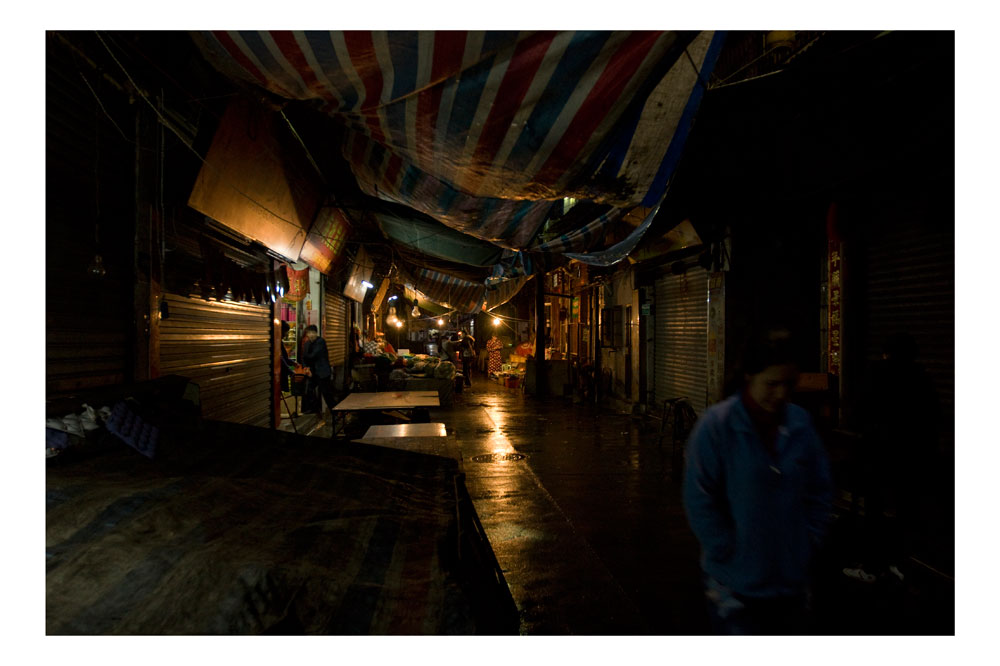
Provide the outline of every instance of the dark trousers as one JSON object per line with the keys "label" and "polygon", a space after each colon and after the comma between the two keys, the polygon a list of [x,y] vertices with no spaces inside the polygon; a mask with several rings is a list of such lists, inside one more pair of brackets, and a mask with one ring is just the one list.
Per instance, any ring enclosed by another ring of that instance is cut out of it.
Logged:
{"label": "dark trousers", "polygon": [[467,358],[462,357],[462,374],[463,372],[465,386],[471,386],[471,373],[473,368],[473,364],[475,359],[471,357]]}
{"label": "dark trousers", "polygon": [[[919,469],[891,467],[887,465],[871,465],[866,471],[864,532],[866,541],[865,568],[879,572],[884,570],[890,565],[900,565],[912,553],[917,536],[922,528],[921,519],[923,512],[921,508],[923,489],[919,484],[925,477]],[[893,517],[886,516],[887,512],[894,513]]]}
{"label": "dark trousers", "polygon": [[809,607],[807,594],[763,598],[738,595],[707,578],[706,583],[706,597],[713,633],[717,635],[802,635],[810,632]]}
{"label": "dark trousers", "polygon": [[[309,390],[310,394],[315,395],[317,388],[322,398],[326,403],[328,409],[332,409],[337,402],[335,398],[332,383],[332,377],[321,378],[317,377],[310,377],[310,385]],[[322,403],[317,399],[315,406],[317,411],[321,411]]]}

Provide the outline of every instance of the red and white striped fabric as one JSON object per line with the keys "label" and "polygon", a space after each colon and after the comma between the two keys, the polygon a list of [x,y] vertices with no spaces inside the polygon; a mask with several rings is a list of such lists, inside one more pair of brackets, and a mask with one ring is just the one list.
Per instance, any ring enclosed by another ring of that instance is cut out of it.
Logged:
{"label": "red and white striped fabric", "polygon": [[500,31],[380,32],[214,31],[195,35],[205,55],[222,71],[292,100],[315,100],[322,109],[341,118],[349,131],[341,149],[363,190],[374,196],[408,205],[462,231],[512,249],[528,248],[556,200],[571,196],[626,208],[657,203],[665,190],[721,43],[721,35],[691,32],[508,32]]}

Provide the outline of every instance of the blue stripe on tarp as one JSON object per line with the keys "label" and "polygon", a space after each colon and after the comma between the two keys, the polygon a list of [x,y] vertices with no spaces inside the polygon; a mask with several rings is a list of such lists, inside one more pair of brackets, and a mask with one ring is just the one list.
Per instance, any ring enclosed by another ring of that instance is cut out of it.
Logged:
{"label": "blue stripe on tarp", "polygon": [[665,156],[642,203],[643,206],[650,206],[662,199],[668,183],[678,164],[695,116],[705,92],[709,75],[713,70],[725,40],[726,32],[719,31],[714,34],[699,73],[699,80],[693,89]]}
{"label": "blue stripe on tarp", "polygon": [[387,38],[394,78],[391,94],[391,99],[395,100],[413,93],[416,88],[416,81],[418,62],[418,33],[414,31],[388,31]]}
{"label": "blue stripe on tarp", "polygon": [[443,190],[437,202],[437,210],[441,212],[445,212],[450,211],[455,200],[459,194],[458,190],[453,187],[445,181],[441,181],[444,185]]}
{"label": "blue stripe on tarp", "polygon": [[370,628],[381,599],[383,586],[401,529],[397,518],[380,517],[376,522],[370,538],[364,559],[351,586],[344,592],[337,609],[330,621],[329,628],[341,634],[365,635],[370,633]]}
{"label": "blue stripe on tarp", "polygon": [[386,148],[376,141],[369,139],[370,146],[370,150],[366,160],[369,168],[371,169],[373,176],[376,180],[381,166],[389,153]]}
{"label": "blue stripe on tarp", "polygon": [[610,222],[618,219],[621,209],[613,209],[583,226],[560,236],[559,238],[549,241],[531,249],[535,251],[552,253],[572,250],[579,251],[584,251],[597,236],[600,231]]}
{"label": "blue stripe on tarp", "polygon": [[381,108],[380,112],[386,122],[386,128],[391,139],[391,147],[400,150],[405,151],[407,146],[406,133],[406,100],[404,99],[387,105]]}
{"label": "blue stripe on tarp", "polygon": [[543,205],[548,202],[536,202],[526,201],[519,205],[509,221],[502,234],[502,239],[507,239],[511,237],[519,226],[524,218],[533,210],[536,205]]}
{"label": "blue stripe on tarp", "polygon": [[597,175],[612,178],[616,178],[620,171],[629,147],[633,140],[640,121],[645,103],[637,106],[622,123],[619,130],[615,134],[616,138],[613,142]]}
{"label": "blue stripe on tarp", "polygon": [[291,95],[300,96],[303,92],[303,84],[295,80],[287,74],[284,69],[276,60],[257,31],[238,31],[239,35],[261,65],[266,76],[277,84]]}
{"label": "blue stripe on tarp", "polygon": [[519,31],[486,31],[484,35],[483,44],[480,53],[481,57],[489,55],[518,42]]}
{"label": "blue stripe on tarp", "polygon": [[98,540],[117,529],[121,525],[133,519],[153,507],[161,500],[178,494],[187,483],[183,480],[178,480],[168,485],[145,492],[140,492],[117,500],[108,506],[89,523],[71,535],[68,539],[46,550],[47,572],[51,572],[63,562],[62,556],[79,545]]}
{"label": "blue stripe on tarp", "polygon": [[419,181],[421,175],[421,171],[412,165],[407,165],[403,171],[402,179],[400,181],[398,189],[399,196],[408,198]]}
{"label": "blue stripe on tarp", "polygon": [[[677,52],[677,43],[685,39],[684,48],[698,35],[687,38],[682,34],[677,34],[675,43],[669,47],[658,62],[650,68],[647,75],[641,82],[623,114],[598,147],[589,157],[584,173],[613,180],[617,178],[625,156],[632,141],[643,111],[650,95],[679,60],[686,57],[683,49]],[[667,60],[674,53],[678,54],[671,60]]]}
{"label": "blue stripe on tarp", "polygon": [[631,252],[648,229],[660,208],[661,199],[640,225],[630,233],[627,238],[611,247],[595,253],[562,253],[566,258],[578,260],[585,264],[607,267],[619,262]]}
{"label": "blue stripe on tarp", "polygon": [[169,545],[156,549],[130,568],[122,582],[113,586],[94,602],[88,605],[71,620],[58,627],[53,633],[65,635],[103,635],[113,633],[128,613],[153,594],[162,581],[191,550],[190,544],[198,535],[190,533],[174,539]]}
{"label": "blue stripe on tarp", "polygon": [[446,145],[453,150],[459,150],[464,149],[465,141],[487,81],[494,64],[494,58],[490,57],[478,63],[462,73],[460,78],[448,121],[446,133]]}
{"label": "blue stripe on tarp", "polygon": [[481,229],[490,218],[493,212],[497,207],[499,200],[495,198],[482,198],[478,200],[480,201],[478,224]]}
{"label": "blue stripe on tarp", "polygon": [[415,90],[418,58],[417,32],[411,31],[389,31],[387,38],[393,72],[393,86],[390,94],[393,101],[381,108],[394,146],[405,151],[407,146],[406,99]]}
{"label": "blue stripe on tarp", "polygon": [[517,171],[525,169],[537,152],[584,75],[610,37],[610,32],[577,32],[571,40],[540,97],[544,102],[534,107],[505,163],[505,167]]}
{"label": "blue stripe on tarp", "polygon": [[330,33],[318,31],[305,31],[305,35],[308,43],[322,69],[322,73],[335,89],[338,96],[343,99],[341,110],[348,110],[354,109],[358,102],[358,96],[355,88],[345,74],[344,67],[339,61],[332,43]]}
{"label": "blue stripe on tarp", "polygon": [[87,488],[87,484],[78,484],[69,487],[50,489],[46,489],[46,510],[54,508],[69,500],[81,495]]}

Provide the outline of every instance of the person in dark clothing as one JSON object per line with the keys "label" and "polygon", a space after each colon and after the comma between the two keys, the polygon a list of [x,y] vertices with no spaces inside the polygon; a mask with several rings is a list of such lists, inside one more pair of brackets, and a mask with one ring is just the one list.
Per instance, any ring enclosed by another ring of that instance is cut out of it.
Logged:
{"label": "person in dark clothing", "polygon": [[776,329],[765,333],[751,343],[744,359],[743,390],[708,408],[698,420],[688,442],[683,495],[684,506],[691,528],[701,545],[706,597],[714,632],[722,634],[797,634],[807,632],[811,564],[824,539],[832,507],[832,486],[827,455],[806,411],[788,402],[798,379],[787,331]]}
{"label": "person in dark clothing", "polygon": [[873,364],[862,408],[864,447],[860,462],[865,505],[865,559],[859,566],[843,569],[844,575],[865,583],[873,583],[881,579],[904,581],[905,575],[904,561],[912,554],[912,547],[922,520],[922,500],[934,470],[938,434],[939,406],[937,395],[929,377],[916,361],[916,346],[911,336],[902,332],[887,339],[883,347],[882,359]]}
{"label": "person in dark clothing", "polygon": [[336,404],[332,384],[332,371],[329,361],[328,349],[325,340],[318,333],[318,328],[314,325],[308,325],[305,330],[307,342],[304,346],[302,355],[304,363],[311,371],[310,384],[318,389],[329,410]]}

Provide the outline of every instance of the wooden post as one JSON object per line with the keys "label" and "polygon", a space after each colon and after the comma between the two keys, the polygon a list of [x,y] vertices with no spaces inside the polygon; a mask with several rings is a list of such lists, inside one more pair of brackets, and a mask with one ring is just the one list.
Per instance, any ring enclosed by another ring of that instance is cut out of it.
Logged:
{"label": "wooden post", "polygon": [[[272,329],[272,370],[271,374],[272,384],[272,395],[271,428],[275,429],[280,426],[281,418],[281,408],[282,388],[280,383],[281,371],[281,347],[282,343],[281,334],[281,319],[280,315],[281,301],[279,300],[271,304]],[[276,269],[272,266],[272,272]],[[279,266],[280,270],[284,268]]]}
{"label": "wooden post", "polygon": [[593,289],[593,316],[592,337],[594,345],[594,360],[593,364],[594,380],[594,384],[593,399],[595,404],[599,404],[602,383],[601,330],[601,323],[600,319],[601,311],[601,292],[602,288],[601,284],[596,284]]}
{"label": "wooden post", "polygon": [[536,281],[536,322],[535,371],[536,396],[541,397],[546,394],[547,386],[547,376],[545,362],[545,273],[539,273],[535,275]]}
{"label": "wooden post", "polygon": [[159,304],[163,271],[161,249],[163,241],[163,218],[157,202],[163,197],[160,190],[163,150],[163,137],[162,128],[151,111],[143,106],[136,115],[135,133],[136,141],[134,176],[135,199],[134,203],[135,217],[133,256],[134,285],[133,291],[134,336],[132,381],[145,381],[159,376]]}

